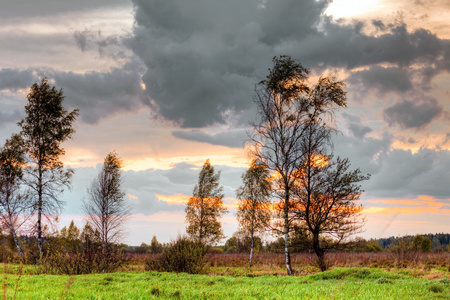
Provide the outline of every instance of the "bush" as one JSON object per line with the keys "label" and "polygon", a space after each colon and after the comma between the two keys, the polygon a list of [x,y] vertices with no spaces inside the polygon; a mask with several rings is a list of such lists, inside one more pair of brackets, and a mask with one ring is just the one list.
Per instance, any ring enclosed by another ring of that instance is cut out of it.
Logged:
{"label": "bush", "polygon": [[381,284],[389,284],[393,282],[391,280],[384,277],[381,277],[377,279],[376,282],[376,283]]}
{"label": "bush", "polygon": [[436,293],[441,293],[445,290],[444,289],[441,285],[435,284],[431,284],[428,289],[429,289],[429,291]]}
{"label": "bush", "polygon": [[220,248],[210,247],[207,252],[211,254],[220,254],[224,253],[224,250]]}
{"label": "bush", "polygon": [[65,274],[71,275],[78,274],[100,273],[105,272],[115,272],[123,263],[122,256],[119,249],[109,249],[107,253],[103,253],[101,246],[97,247],[87,247],[80,251],[75,251],[65,252],[59,251],[49,252],[39,262],[40,271],[44,273]]}
{"label": "bush", "polygon": [[206,264],[205,256],[207,248],[202,243],[194,241],[185,236],[179,236],[176,240],[169,243],[168,247],[164,249],[162,254],[156,259],[152,259],[146,262],[146,270],[152,270],[162,272],[184,272],[192,274],[198,274],[204,271]]}

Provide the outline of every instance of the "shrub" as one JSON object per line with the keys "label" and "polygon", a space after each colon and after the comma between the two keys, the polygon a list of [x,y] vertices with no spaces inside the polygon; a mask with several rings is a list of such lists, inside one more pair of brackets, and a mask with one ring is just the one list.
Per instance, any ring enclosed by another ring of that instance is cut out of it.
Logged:
{"label": "shrub", "polygon": [[384,277],[381,277],[377,279],[376,282],[376,283],[381,284],[385,284],[392,283],[392,281],[391,280]]}
{"label": "shrub", "polygon": [[146,270],[150,270],[170,272],[184,272],[192,274],[197,274],[203,272],[206,265],[205,255],[207,250],[204,244],[192,240],[185,236],[179,236],[176,240],[169,243],[168,247],[164,249],[162,254],[156,259],[152,259],[146,262]]}
{"label": "shrub", "polygon": [[211,254],[220,254],[224,253],[224,250],[220,248],[210,247],[207,252]]}
{"label": "shrub", "polygon": [[56,251],[47,253],[44,258],[41,259],[39,264],[41,272],[46,273],[65,274],[69,275],[108,272],[115,272],[123,263],[120,251],[116,249],[109,249],[107,254],[103,252],[101,247],[90,247],[78,252],[73,251],[69,252]]}
{"label": "shrub", "polygon": [[436,293],[442,293],[444,290],[442,286],[437,284],[431,284],[428,289],[429,289],[429,291]]}

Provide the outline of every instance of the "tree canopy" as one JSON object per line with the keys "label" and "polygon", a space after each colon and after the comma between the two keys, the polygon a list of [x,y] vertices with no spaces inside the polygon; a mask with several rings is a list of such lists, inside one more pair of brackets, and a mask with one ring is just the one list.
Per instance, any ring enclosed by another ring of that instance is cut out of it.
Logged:
{"label": "tree canopy", "polygon": [[220,217],[228,210],[224,207],[223,198],[223,187],[219,185],[220,171],[217,173],[214,172],[214,167],[210,164],[209,159],[204,164],[202,169],[199,175],[198,182],[195,186],[193,191],[193,195],[189,200],[185,210],[186,212],[186,221],[188,224],[186,231],[191,238],[205,244],[214,244],[220,241],[224,236],[220,220]]}

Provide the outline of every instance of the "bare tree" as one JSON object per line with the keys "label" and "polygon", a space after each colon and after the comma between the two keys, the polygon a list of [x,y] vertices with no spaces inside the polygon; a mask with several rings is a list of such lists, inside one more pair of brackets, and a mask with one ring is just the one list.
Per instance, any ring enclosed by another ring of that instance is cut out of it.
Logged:
{"label": "bare tree", "polygon": [[298,198],[298,205],[300,214],[300,218],[304,227],[309,234],[312,242],[312,247],[318,258],[317,262],[322,272],[328,268],[325,259],[325,251],[335,247],[342,241],[352,235],[360,231],[365,221],[360,214],[362,206],[357,203],[362,192],[359,182],[369,179],[369,175],[366,176],[362,175],[359,169],[350,171],[350,161],[346,159],[327,157],[312,162],[310,158],[304,168],[304,174],[299,181],[299,189],[295,191]]}
{"label": "bare tree", "polygon": [[288,56],[282,56],[273,58],[274,65],[266,79],[260,82],[256,88],[256,102],[258,110],[259,122],[253,124],[253,135],[249,141],[251,146],[250,150],[254,157],[264,162],[277,179],[274,193],[280,200],[277,205],[280,228],[276,230],[285,237],[285,253],[287,274],[291,276],[292,272],[289,249],[289,235],[293,230],[296,219],[295,209],[296,205],[292,192],[299,173],[299,167],[305,156],[301,141],[305,138],[308,128],[314,124],[319,124],[323,126],[332,121],[333,111],[338,107],[346,107],[345,93],[342,88],[345,83],[321,76],[317,85],[309,87],[306,82],[309,71],[300,64]]}
{"label": "bare tree", "polygon": [[69,187],[73,170],[65,170],[59,158],[66,153],[60,144],[71,138],[74,132],[72,125],[78,115],[78,109],[68,112],[61,106],[64,99],[62,91],[50,86],[45,77],[41,82],[33,84],[27,97],[29,102],[25,107],[26,117],[17,124],[22,128],[21,134],[24,140],[29,160],[29,166],[25,169],[26,175],[24,182],[30,189],[37,215],[37,222],[36,226],[39,251],[42,255],[42,216],[50,221],[60,213],[63,203],[58,197],[63,191],[65,187]]}
{"label": "bare tree", "polygon": [[84,209],[87,215],[87,220],[93,229],[99,231],[104,253],[108,251],[110,243],[119,241],[123,234],[123,225],[131,211],[130,207],[125,200],[125,193],[122,189],[123,182],[121,169],[122,163],[116,152],[111,152],[106,157],[101,171],[88,189],[88,199],[84,201]]}
{"label": "bare tree", "polygon": [[250,252],[250,264],[252,264],[253,251],[254,247],[254,240],[255,234],[264,230],[270,221],[270,213],[269,200],[271,188],[271,184],[269,180],[270,174],[266,167],[261,161],[253,160],[249,168],[242,176],[243,182],[243,186],[237,190],[237,197],[239,201],[238,209],[236,215],[242,232],[249,233],[251,241]]}
{"label": "bare tree", "polygon": [[210,165],[209,158],[204,164],[199,176],[198,184],[196,184],[193,193],[193,197],[190,198],[186,207],[186,221],[188,224],[186,230],[189,236],[196,241],[209,245],[219,242],[224,236],[220,220],[219,219],[227,210],[224,206],[222,199],[223,199],[223,187],[219,185],[220,171],[216,174],[214,172],[214,167]]}
{"label": "bare tree", "polygon": [[13,135],[10,139],[6,141],[4,147],[0,149],[0,220],[2,227],[7,229],[12,236],[18,252],[21,257],[23,255],[17,235],[17,232],[24,223],[28,220],[32,208],[32,204],[28,196],[21,190],[20,185],[23,175],[22,167],[24,166],[25,162],[24,142],[20,135]]}

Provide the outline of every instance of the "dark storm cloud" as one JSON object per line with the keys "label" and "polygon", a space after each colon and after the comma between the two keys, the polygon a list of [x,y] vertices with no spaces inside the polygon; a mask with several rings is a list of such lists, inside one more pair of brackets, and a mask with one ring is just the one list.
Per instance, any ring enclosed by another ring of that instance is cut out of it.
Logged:
{"label": "dark storm cloud", "polygon": [[144,96],[142,93],[141,81],[137,66],[133,64],[129,64],[122,68],[117,68],[107,72],[96,72],[94,71],[83,74],[78,74],[70,72],[64,73],[54,73],[55,86],[63,88],[64,94],[68,103],[71,107],[80,109],[80,115],[82,120],[88,123],[96,123],[102,118],[124,111],[132,111],[138,108],[144,102]]}
{"label": "dark storm cloud", "polygon": [[63,13],[70,13],[74,11],[79,11],[103,8],[109,6],[123,6],[131,4],[129,0],[84,0],[70,1],[50,0],[28,1],[6,0],[2,0],[0,6],[4,9],[0,9],[0,19],[23,18],[48,16],[52,16]]}
{"label": "dark storm cloud", "polygon": [[87,29],[80,31],[76,31],[72,34],[76,43],[79,47],[82,52],[93,50],[97,51],[101,58],[102,57],[107,56],[115,59],[126,58],[127,56],[126,49],[123,43],[124,37],[116,35],[105,36],[101,30],[95,31]]}
{"label": "dark storm cloud", "polygon": [[333,139],[334,143],[334,156],[348,157],[350,160],[353,168],[360,168],[363,174],[364,173],[376,174],[380,170],[383,160],[389,153],[392,142],[392,136],[388,134],[384,134],[381,138],[377,138],[367,137],[362,139],[351,136],[341,135],[339,134]]}
{"label": "dark storm cloud", "polygon": [[172,132],[172,135],[177,138],[193,141],[208,143],[214,145],[218,145],[230,147],[235,148],[242,148],[245,141],[248,137],[245,130],[234,130],[223,132],[218,133],[212,135],[199,130],[193,130],[189,131],[176,131]]}
{"label": "dark storm cloud", "polygon": [[380,94],[384,94],[387,92],[405,92],[413,88],[413,86],[410,79],[410,75],[408,74],[407,70],[398,68],[387,68],[376,66],[366,70],[353,72],[348,79],[349,84],[357,84],[362,85],[362,88],[367,90],[372,89],[376,89]]}
{"label": "dark storm cloud", "polygon": [[437,150],[422,148],[416,154],[412,154],[409,150],[394,149],[388,155],[383,158],[383,162],[375,176],[372,176],[371,180],[367,183],[366,189],[373,195],[383,197],[405,197],[405,195],[429,195],[438,198],[447,198],[450,193],[450,187],[448,180],[450,173],[448,166],[450,163],[450,152],[446,150]]}
{"label": "dark storm cloud", "polygon": [[179,123],[184,127],[201,127],[218,123],[225,123],[229,115],[246,114],[252,105],[254,85],[265,77],[273,56],[286,54],[300,60],[304,66],[311,68],[343,67],[349,69],[386,63],[395,64],[394,68],[375,67],[366,72],[361,72],[354,80],[372,88],[403,92],[411,88],[410,77],[401,69],[415,63],[434,64],[428,72],[431,77],[441,70],[450,68],[450,64],[446,65],[449,49],[449,42],[438,38],[427,30],[419,29],[409,32],[404,24],[385,24],[380,21],[374,23],[380,33],[376,36],[364,34],[365,22],[356,22],[349,24],[339,23],[322,14],[330,1],[262,0],[239,1],[195,0],[184,2],[169,0],[163,2],[154,0],[146,1],[134,0],[135,20],[134,36],[129,43],[135,54],[140,57],[148,69],[143,78],[148,93],[158,108],[161,116]]}
{"label": "dark storm cloud", "polygon": [[[224,123],[227,112],[232,111],[238,114],[249,109],[252,104],[253,88],[255,83],[263,79],[274,55],[274,46],[286,39],[305,37],[309,34],[317,34],[316,26],[320,18],[320,14],[327,4],[323,1],[236,1],[212,1],[198,0],[186,2],[172,1],[140,1],[134,0],[136,25],[134,32],[135,36],[130,43],[135,53],[146,63],[148,70],[143,77],[148,92],[159,108],[161,116],[176,121],[185,127],[200,127],[217,123]],[[303,28],[293,32],[292,28]]]}
{"label": "dark storm cloud", "polygon": [[[81,74],[70,72],[58,72],[51,69],[38,68],[25,70],[11,69],[0,69],[0,90],[11,90],[26,89],[30,88],[33,83],[40,82],[41,78],[47,77],[52,85],[58,89],[62,89],[67,103],[70,107],[80,109],[80,115],[82,120],[87,123],[96,123],[101,119],[115,114],[119,112],[130,111],[136,110],[144,103],[149,101],[143,92],[140,75],[142,72],[142,66],[138,63],[134,62],[130,62],[121,68],[117,68],[104,72],[98,72],[94,71]],[[4,120],[8,120],[10,114],[3,114],[1,118]]]}
{"label": "dark storm cloud", "polygon": [[388,108],[383,111],[383,118],[390,126],[397,125],[403,129],[414,129],[418,130],[425,127],[442,114],[443,110],[442,106],[438,103],[436,99],[430,98],[425,98],[422,100],[404,100]]}
{"label": "dark storm cloud", "polygon": [[0,90],[9,90],[16,91],[22,89],[29,88],[32,84],[35,77],[32,70],[28,69],[29,70],[22,70],[6,68],[2,68],[4,69],[0,69]]}
{"label": "dark storm cloud", "polygon": [[450,178],[450,151],[446,150],[421,148],[414,154],[409,150],[395,149],[391,149],[392,138],[389,134],[385,134],[382,138],[377,138],[367,137],[362,140],[358,138],[349,136],[341,135],[336,136],[335,141],[335,156],[349,157],[353,169],[359,168],[363,174],[370,173],[371,177],[369,180],[362,182],[362,186],[366,193],[365,198],[393,198],[397,197],[404,198],[414,198],[419,195],[429,195],[438,198],[447,198],[450,193],[450,186],[447,179]]}
{"label": "dark storm cloud", "polygon": [[361,66],[383,63],[391,63],[401,67],[407,67],[416,62],[441,64],[440,57],[448,47],[449,42],[445,40],[441,40],[429,31],[423,29],[419,29],[409,32],[405,24],[402,24],[392,27],[386,32],[378,36],[370,36],[363,33],[364,23],[358,23],[347,25],[336,23],[330,19],[326,18],[323,25],[323,31],[320,35],[310,36],[302,41],[287,43],[285,48],[287,53],[301,58],[307,65],[312,66],[320,63],[326,67],[332,66],[343,67],[351,69]]}

